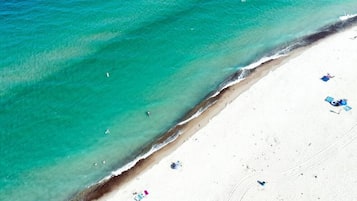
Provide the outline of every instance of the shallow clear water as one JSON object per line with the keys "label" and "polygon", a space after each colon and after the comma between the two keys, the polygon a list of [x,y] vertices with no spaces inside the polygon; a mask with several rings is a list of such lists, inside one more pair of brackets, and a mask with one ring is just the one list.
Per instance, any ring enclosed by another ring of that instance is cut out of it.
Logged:
{"label": "shallow clear water", "polygon": [[[30,0],[24,2],[12,0],[0,2],[0,172],[0,200],[65,200],[75,193],[96,182],[135,158],[140,151],[175,124],[179,122],[183,115],[213,90],[229,75],[260,58],[275,48],[314,31],[323,26],[337,21],[339,16],[349,13],[357,13],[357,1],[347,0],[340,2],[330,0],[320,1],[235,1],[229,0],[213,1],[177,1],[173,2],[144,0],[134,1],[53,1]],[[146,115],[146,110],[151,112],[150,119]],[[104,134],[108,128],[111,134]]]}

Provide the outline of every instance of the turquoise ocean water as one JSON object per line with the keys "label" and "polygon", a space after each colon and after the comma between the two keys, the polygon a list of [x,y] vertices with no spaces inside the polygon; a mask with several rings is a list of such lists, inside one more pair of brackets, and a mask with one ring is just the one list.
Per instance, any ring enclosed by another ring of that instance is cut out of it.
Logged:
{"label": "turquoise ocean water", "polygon": [[[294,39],[313,33],[321,27],[336,22],[341,15],[357,13],[357,0],[338,1],[334,0],[309,1],[305,0],[274,0],[270,1],[256,0],[216,0],[200,1],[188,0],[166,1],[139,0],[135,1],[121,0],[100,1],[72,0],[30,0],[26,1],[0,0],[0,188],[0,200],[23,201],[65,201],[75,194],[104,178],[136,158],[141,151],[182,119],[187,112],[202,100],[228,76],[268,54],[274,49],[288,43]],[[152,114],[147,118],[146,111]]]}

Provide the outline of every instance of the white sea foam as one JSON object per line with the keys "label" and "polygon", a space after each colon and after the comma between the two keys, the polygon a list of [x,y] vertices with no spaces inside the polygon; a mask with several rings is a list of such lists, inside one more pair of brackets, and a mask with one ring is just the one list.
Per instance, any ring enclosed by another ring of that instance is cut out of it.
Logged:
{"label": "white sea foam", "polygon": [[344,15],[339,17],[340,20],[343,21],[344,21],[357,16],[357,14],[346,14]]}
{"label": "white sea foam", "polygon": [[[176,140],[178,136],[180,136],[182,133],[180,130],[173,135],[166,139],[164,142],[153,145],[149,151],[137,157],[132,161],[128,163],[122,167],[116,170],[111,172],[112,173],[98,182],[99,183],[103,183],[103,182],[107,181],[112,178],[112,177],[121,175],[124,172],[134,167],[140,160],[148,158],[151,155],[167,145],[172,142]],[[95,183],[90,186],[93,186],[97,184],[97,183]]]}
{"label": "white sea foam", "polygon": [[278,59],[278,58],[286,56],[289,51],[291,51],[291,48],[293,48],[293,46],[289,46],[279,51],[275,54],[270,56],[263,57],[257,61],[246,66],[241,68],[242,72],[239,77],[232,81],[228,82],[224,85],[218,90],[210,96],[210,98],[214,97],[220,94],[223,90],[232,86],[240,82],[246,78],[247,74],[246,72],[245,74],[245,70],[248,70],[256,68],[260,66],[264,63],[273,60]]}
{"label": "white sea foam", "polygon": [[281,50],[277,53],[273,55],[265,57],[263,57],[257,61],[243,68],[244,69],[253,69],[261,65],[266,62],[277,59],[279,58],[287,55],[286,52],[288,50],[288,46],[287,48],[285,48]]}
{"label": "white sea foam", "polygon": [[224,89],[229,88],[229,87],[234,85],[240,82],[246,78],[242,77],[240,78],[239,78],[233,81],[229,82],[222,87],[210,96],[210,98],[212,98],[218,96]]}
{"label": "white sea foam", "polygon": [[202,114],[207,108],[207,107],[205,108],[201,108],[195,113],[191,116],[185,120],[182,121],[177,124],[179,125],[183,125],[196,118]]}

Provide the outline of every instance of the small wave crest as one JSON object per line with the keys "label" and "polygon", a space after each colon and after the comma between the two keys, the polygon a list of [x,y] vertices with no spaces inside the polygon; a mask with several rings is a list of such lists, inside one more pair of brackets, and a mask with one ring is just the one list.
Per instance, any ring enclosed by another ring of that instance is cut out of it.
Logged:
{"label": "small wave crest", "polygon": [[182,133],[179,129],[177,132],[167,138],[162,142],[160,143],[156,143],[152,146],[150,150],[144,153],[143,153],[130,162],[118,169],[111,172],[111,174],[101,180],[97,183],[93,183],[89,188],[93,186],[95,186],[99,184],[104,183],[109,180],[113,177],[118,176],[134,167],[138,162],[147,158],[164,147],[177,139]]}
{"label": "small wave crest", "polygon": [[249,75],[257,68],[266,63],[277,59],[286,56],[293,48],[290,46],[287,47],[282,49],[277,52],[276,53],[269,56],[265,56],[254,62],[244,67],[239,68],[239,70],[230,76],[223,82],[219,85],[218,89],[212,93],[209,97],[215,97],[219,95],[222,91],[234,85],[235,85],[243,80]]}
{"label": "small wave crest", "polygon": [[198,117],[212,105],[214,104],[214,102],[212,103],[207,105],[203,107],[200,107],[197,112],[196,112],[192,115],[190,116],[186,119],[178,123],[177,125],[183,125],[189,122]]}
{"label": "small wave crest", "polygon": [[357,17],[357,14],[346,14],[344,15],[339,17],[340,20],[343,21],[356,17]]}

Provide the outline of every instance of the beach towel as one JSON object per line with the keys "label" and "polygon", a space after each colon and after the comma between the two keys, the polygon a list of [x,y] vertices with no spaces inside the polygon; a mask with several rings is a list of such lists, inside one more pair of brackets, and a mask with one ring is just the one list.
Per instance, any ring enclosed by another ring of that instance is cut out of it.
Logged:
{"label": "beach towel", "polygon": [[329,79],[335,77],[333,76],[328,73],[326,74],[328,75],[324,75],[321,79],[322,80],[325,82],[327,82]]}
{"label": "beach towel", "polygon": [[325,99],[325,101],[329,102],[330,104],[334,99],[334,98],[329,96],[328,95]]}
{"label": "beach towel", "polygon": [[348,111],[352,109],[353,108],[347,105],[346,105],[342,108],[346,111]]}
{"label": "beach towel", "polygon": [[323,76],[321,79],[322,81],[327,82],[330,78],[327,76]]}

